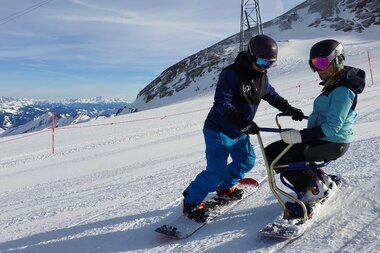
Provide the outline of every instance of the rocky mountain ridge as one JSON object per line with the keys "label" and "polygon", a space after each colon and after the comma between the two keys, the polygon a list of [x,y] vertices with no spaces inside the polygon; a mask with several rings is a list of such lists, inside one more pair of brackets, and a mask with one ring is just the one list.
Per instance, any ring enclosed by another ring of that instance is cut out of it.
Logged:
{"label": "rocky mountain ridge", "polygon": [[[239,34],[236,34],[212,46],[186,58],[170,67],[163,72],[143,89],[139,93],[136,99],[132,104],[131,107],[141,110],[152,108],[170,103],[170,102],[188,98],[187,93],[191,96],[213,90],[215,86],[221,69],[232,63],[239,49]],[[316,34],[321,35],[321,31],[335,31],[341,33],[363,33],[371,27],[380,25],[380,0],[307,0],[284,14],[264,24],[264,32],[278,40],[284,40],[299,36],[299,30],[302,29],[302,36],[307,36],[312,37]],[[246,32],[245,38],[249,38],[256,33],[255,27]]]}

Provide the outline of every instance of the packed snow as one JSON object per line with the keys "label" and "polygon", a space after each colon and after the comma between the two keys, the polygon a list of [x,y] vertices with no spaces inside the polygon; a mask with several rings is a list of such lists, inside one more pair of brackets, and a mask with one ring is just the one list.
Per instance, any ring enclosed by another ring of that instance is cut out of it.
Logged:
{"label": "packed snow", "polygon": [[[367,73],[367,87],[359,97],[357,108],[358,118],[355,127],[356,139],[345,156],[332,163],[326,170],[343,178],[343,186],[313,221],[312,225],[301,238],[291,241],[266,239],[259,236],[258,231],[281,214],[281,208],[269,188],[264,164],[256,136],[251,137],[258,158],[256,166],[247,176],[262,181],[261,188],[249,198],[187,239],[175,241],[157,233],[153,230],[181,214],[182,191],[205,166],[204,145],[202,132],[203,122],[213,102],[213,94],[209,93],[180,102],[158,108],[68,127],[57,128],[55,132],[55,153],[52,154],[52,137],[50,131],[0,138],[0,252],[78,253],[85,252],[277,252],[377,252],[380,247],[380,158],[380,105],[380,40],[362,40],[358,37],[346,35],[334,38],[342,41],[346,47],[347,64],[364,69]],[[308,68],[307,61],[308,49],[320,39],[292,40],[280,42],[280,59],[270,72],[270,80],[275,89],[292,104],[303,109],[306,114],[311,113],[313,100],[320,92],[317,75]],[[256,118],[257,125],[264,127],[276,127],[274,117],[277,111],[263,100]],[[282,127],[304,128],[306,123],[294,122],[286,118],[281,118]],[[262,133],[265,144],[279,139],[279,134]],[[371,55],[374,83],[372,86],[368,64],[368,49]]]}

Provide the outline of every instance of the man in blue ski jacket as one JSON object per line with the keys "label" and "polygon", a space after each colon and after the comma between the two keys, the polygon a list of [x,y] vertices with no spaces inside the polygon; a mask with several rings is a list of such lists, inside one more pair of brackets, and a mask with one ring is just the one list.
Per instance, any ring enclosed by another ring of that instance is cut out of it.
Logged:
{"label": "man in blue ski jacket", "polygon": [[[277,164],[284,164],[301,161],[313,162],[334,160],[342,156],[348,149],[350,144],[354,138],[352,127],[357,115],[355,111],[357,100],[357,95],[361,93],[364,89],[365,83],[365,73],[363,70],[344,65],[344,49],[342,44],[338,41],[329,39],[318,42],[310,49],[310,58],[309,63],[312,70],[318,74],[322,81],[321,84],[323,88],[320,95],[315,99],[312,112],[308,119],[307,128],[300,131],[294,129],[280,133],[282,140],[271,144],[265,148],[267,156],[269,162],[272,162],[288,144],[295,144],[291,148],[280,160]],[[313,170],[285,172],[284,176],[302,196],[301,200],[309,207],[313,207],[320,199],[328,195],[329,189],[333,187],[333,181],[322,169],[318,175]]]}
{"label": "man in blue ski jacket", "polygon": [[[216,192],[220,197],[241,198],[244,190],[234,187],[243,176],[254,167],[256,157],[251,144],[249,134],[258,134],[258,127],[253,120],[257,111],[260,101],[263,99],[276,108],[289,115],[295,120],[302,120],[304,115],[301,110],[293,107],[282,97],[276,91],[268,82],[267,71],[277,59],[278,48],[276,42],[267,35],[258,35],[250,39],[247,51],[240,52],[232,65],[225,68],[221,71],[215,93],[214,103],[205,121],[203,132],[205,137],[207,168],[200,173],[196,177],[184,191],[184,197],[183,210],[184,214],[195,221],[202,222],[208,219],[204,203],[202,202],[209,192]],[[232,162],[228,164],[228,157],[232,157]]]}

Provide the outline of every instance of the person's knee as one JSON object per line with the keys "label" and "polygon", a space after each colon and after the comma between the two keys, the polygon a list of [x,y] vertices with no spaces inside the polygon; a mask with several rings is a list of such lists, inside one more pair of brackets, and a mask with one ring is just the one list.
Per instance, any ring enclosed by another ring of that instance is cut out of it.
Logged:
{"label": "person's knee", "polygon": [[311,147],[305,150],[305,160],[310,161],[326,161],[335,160],[340,157],[344,155],[347,150],[348,150],[349,144],[345,143],[344,144],[338,143],[330,143],[328,144]]}
{"label": "person's knee", "polygon": [[241,164],[242,170],[242,172],[246,173],[250,171],[254,166],[256,161],[256,157],[254,156],[248,156],[246,160]]}

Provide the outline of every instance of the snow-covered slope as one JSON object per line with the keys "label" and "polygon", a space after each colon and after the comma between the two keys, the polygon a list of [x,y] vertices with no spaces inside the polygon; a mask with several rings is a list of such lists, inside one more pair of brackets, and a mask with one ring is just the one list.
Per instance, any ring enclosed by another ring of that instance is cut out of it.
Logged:
{"label": "snow-covered slope", "polygon": [[[213,223],[205,227],[189,238],[181,241],[168,239],[157,234],[152,230],[181,213],[182,191],[205,166],[202,126],[213,99],[212,93],[186,101],[154,109],[64,128],[58,128],[55,133],[55,155],[51,154],[51,132],[41,132],[32,136],[5,137],[0,140],[0,252],[37,252],[41,253],[88,252],[265,252],[377,252],[380,247],[380,156],[380,108],[378,99],[380,95],[380,39],[373,40],[363,37],[346,35],[334,37],[345,42],[347,64],[363,68],[367,73],[367,88],[359,97],[357,109],[359,117],[355,126],[356,139],[345,156],[331,164],[327,171],[343,177],[343,186],[326,208],[314,221],[313,227],[297,240],[290,242],[259,238],[256,232],[281,213],[281,208],[269,189],[262,157],[255,136],[251,137],[258,157],[256,166],[247,176],[264,180],[261,189],[249,199]],[[307,114],[311,112],[313,99],[320,93],[317,76],[308,69],[306,62],[308,51],[312,44],[318,39],[294,39],[281,42],[281,58],[277,66],[270,70],[271,83],[292,104],[302,108]],[[256,121],[261,127],[275,127],[274,118],[276,111],[264,102],[260,106]],[[367,59],[367,49],[371,54],[375,84],[371,85]],[[283,127],[303,128],[306,124],[283,119]],[[278,134],[262,134],[266,144],[279,138]]]}

